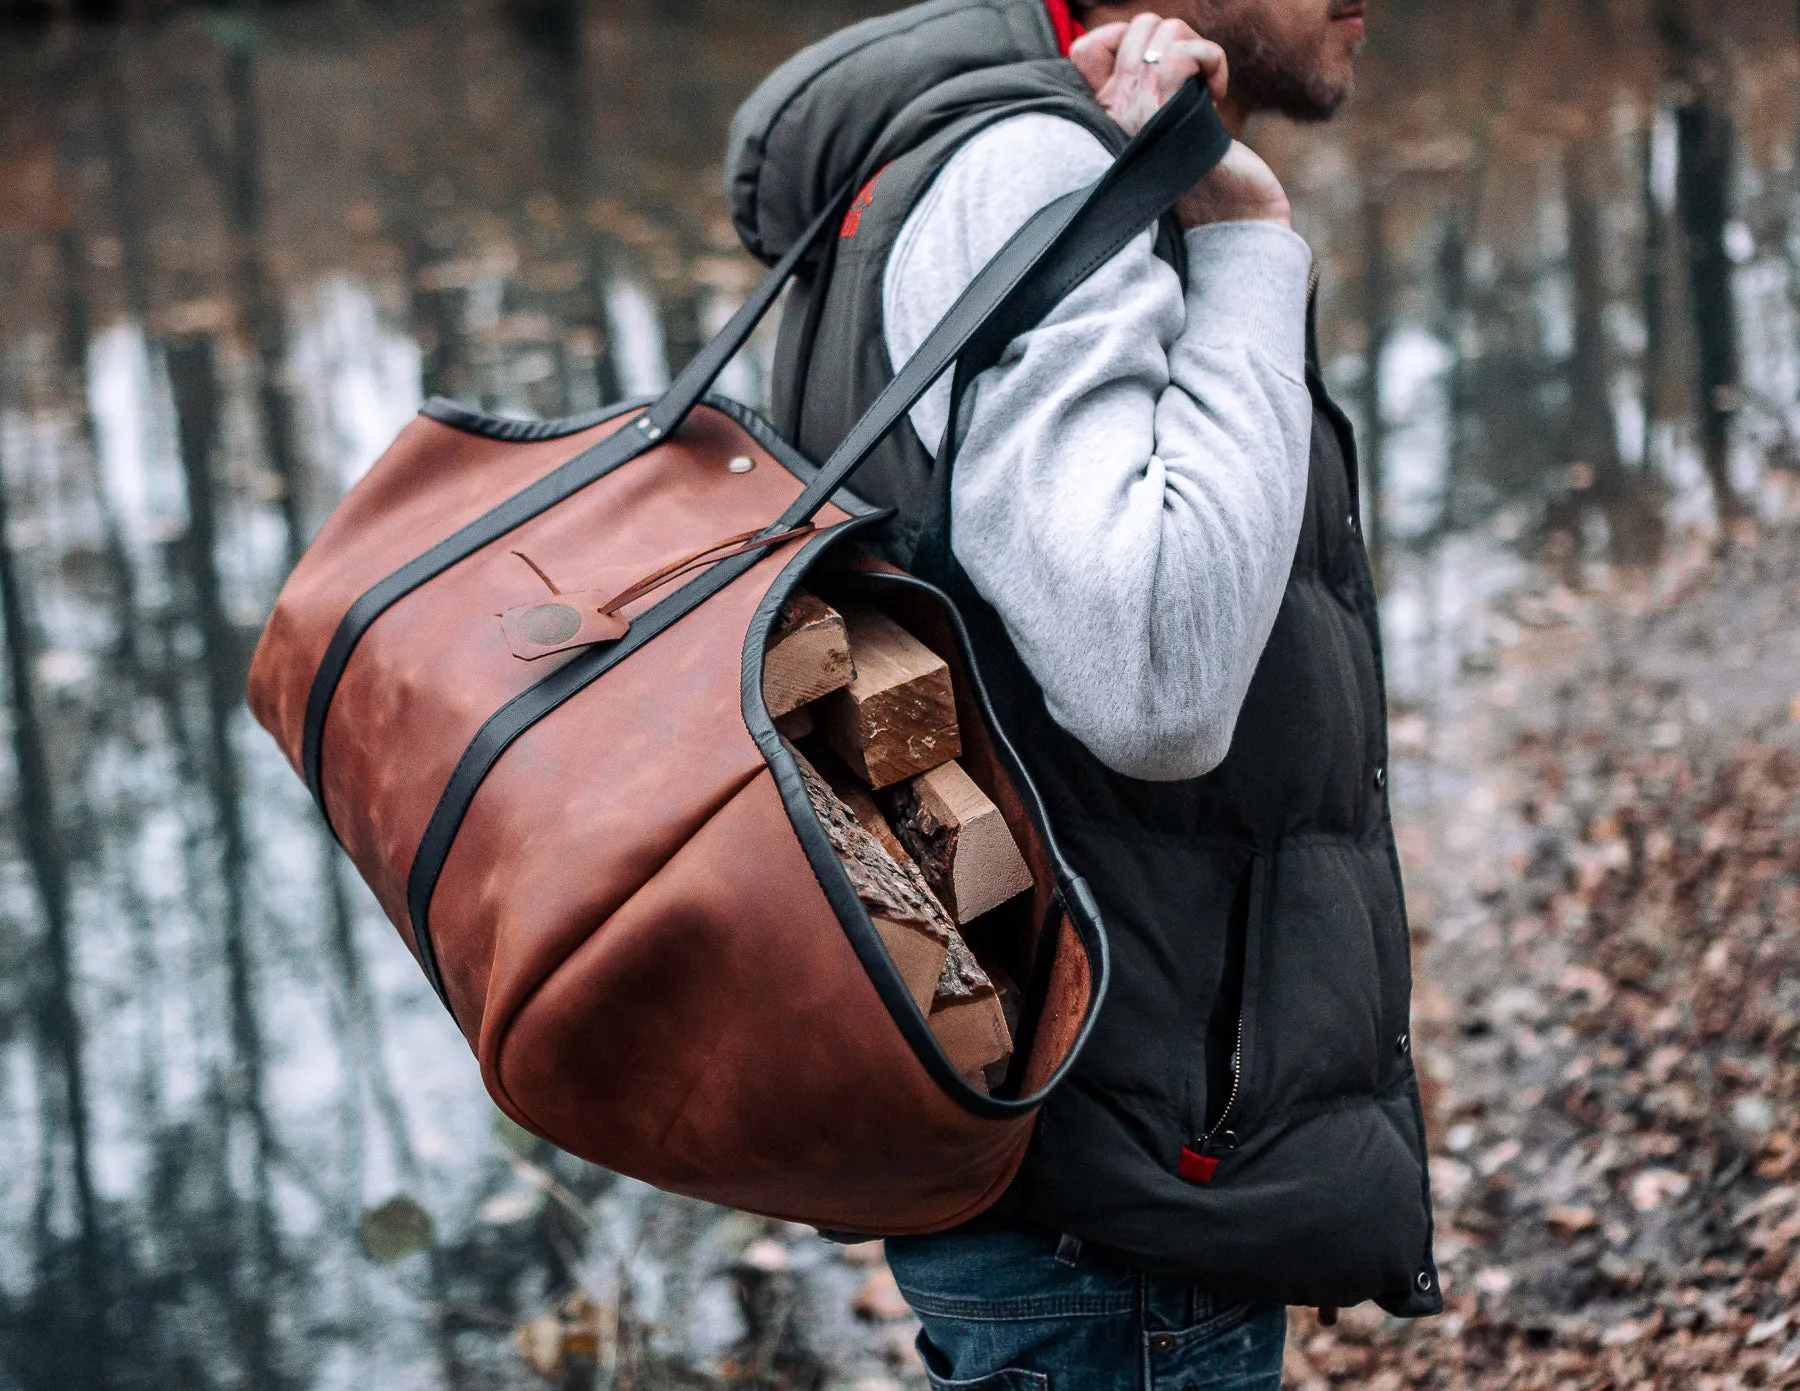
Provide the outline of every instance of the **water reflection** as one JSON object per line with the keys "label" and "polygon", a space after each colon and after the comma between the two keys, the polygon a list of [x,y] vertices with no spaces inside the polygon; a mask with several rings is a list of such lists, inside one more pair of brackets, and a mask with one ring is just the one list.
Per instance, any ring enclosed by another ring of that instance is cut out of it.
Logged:
{"label": "water reflection", "polygon": [[[761,1227],[648,1196],[498,1128],[459,1038],[240,700],[249,649],[286,571],[330,509],[428,393],[517,414],[560,415],[661,386],[742,296],[756,271],[735,248],[715,190],[725,121],[755,77],[809,38],[880,5],[807,0],[773,9],[744,0],[589,6],[570,0],[471,0],[458,7],[340,3],[209,10],[117,26],[43,20],[0,35],[0,469],[0,590],[9,731],[0,873],[0,1386],[478,1386],[531,1384],[509,1334],[578,1283],[631,1315],[650,1343],[720,1360],[752,1340],[766,1364],[880,1365],[840,1317],[772,1316],[764,1283],[720,1281]],[[1326,271],[1322,316],[1327,374],[1363,425],[1372,532],[1383,553],[1398,699],[1426,704],[1493,643],[1492,594],[1536,582],[1535,559],[1578,581],[1591,561],[1646,562],[1670,528],[1756,510],[1769,467],[1793,464],[1799,378],[1793,15],[1748,3],[1392,0],[1378,30],[1355,115],[1330,131],[1266,131]],[[362,1215],[400,1193],[432,1213],[432,1251],[381,1268],[363,1250]],[[749,400],[764,391],[766,341],[735,365],[725,387]],[[621,1386],[655,1349],[620,1346]]]}

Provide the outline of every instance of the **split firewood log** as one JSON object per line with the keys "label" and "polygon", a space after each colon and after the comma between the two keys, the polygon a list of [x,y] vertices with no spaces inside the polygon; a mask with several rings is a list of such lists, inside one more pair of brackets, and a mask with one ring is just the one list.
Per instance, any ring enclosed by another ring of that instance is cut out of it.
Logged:
{"label": "split firewood log", "polygon": [[962,752],[949,665],[886,615],[868,607],[851,607],[844,614],[856,668],[855,680],[817,705],[815,717],[825,739],[858,776],[872,788],[881,789],[953,760]]}
{"label": "split firewood log", "polygon": [[793,749],[812,807],[889,953],[921,1012],[931,1013],[954,941],[961,942],[950,917],[933,895],[916,866],[903,853],[896,859],[802,754]]}
{"label": "split firewood log", "polygon": [[869,790],[830,749],[814,744],[807,754],[815,770],[839,799],[851,812],[862,826],[875,837],[895,860],[903,864],[916,864]]}
{"label": "split firewood log", "polygon": [[792,596],[782,610],[770,638],[764,657],[763,694],[771,716],[778,720],[819,699],[849,685],[856,675],[847,626],[842,615],[812,594],[801,589]]}
{"label": "split firewood log", "polygon": [[1002,813],[959,764],[953,762],[931,770],[889,791],[888,802],[896,833],[958,925],[966,924],[1032,888],[1032,875]]}
{"label": "split firewood log", "polygon": [[991,1074],[1002,1075],[1013,1046],[999,989],[981,965],[917,867],[888,830],[896,855],[871,825],[887,825],[870,797],[852,786],[845,789],[864,804],[860,815],[800,751],[792,749],[811,805],[897,968],[953,1067],[974,1085],[987,1091]]}
{"label": "split firewood log", "polygon": [[928,1022],[955,1069],[977,1090],[990,1091],[998,1076],[1003,1077],[1012,1052],[1013,1043],[998,988],[959,933],[954,935]]}

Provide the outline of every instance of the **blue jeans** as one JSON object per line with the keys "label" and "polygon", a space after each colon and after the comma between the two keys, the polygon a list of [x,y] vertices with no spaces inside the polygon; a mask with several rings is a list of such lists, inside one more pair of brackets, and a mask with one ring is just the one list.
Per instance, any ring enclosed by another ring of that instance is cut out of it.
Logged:
{"label": "blue jeans", "polygon": [[1286,1332],[1286,1309],[1220,1299],[1181,1283],[1147,1275],[1118,1259],[1047,1232],[986,1221],[947,1234],[888,1240],[887,1258],[902,1292],[924,1325],[919,1344],[931,1385],[939,1391],[1280,1391]]}

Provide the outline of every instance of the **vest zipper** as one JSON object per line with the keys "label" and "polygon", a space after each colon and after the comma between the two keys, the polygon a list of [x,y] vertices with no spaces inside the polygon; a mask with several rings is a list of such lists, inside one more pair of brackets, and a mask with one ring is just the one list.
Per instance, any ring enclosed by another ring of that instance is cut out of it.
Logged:
{"label": "vest zipper", "polygon": [[1243,1061],[1242,1057],[1245,1029],[1245,1007],[1240,1004],[1235,1037],[1234,1051],[1231,1058],[1232,1086],[1226,1105],[1217,1122],[1199,1143],[1198,1154],[1211,1157],[1214,1142],[1223,1134],[1229,1133],[1226,1128],[1234,1113],[1241,1096],[1243,1085]]}
{"label": "vest zipper", "polygon": [[1253,862],[1245,917],[1241,983],[1238,995],[1233,1048],[1230,1060],[1231,1086],[1225,1104],[1215,1123],[1184,1157],[1183,1177],[1199,1183],[1211,1183],[1217,1171],[1219,1152],[1237,1149],[1239,1137],[1229,1128],[1244,1099],[1246,1087],[1246,1049],[1251,1040],[1251,1013],[1259,971],[1259,937],[1262,915],[1265,910],[1267,863],[1260,857]]}

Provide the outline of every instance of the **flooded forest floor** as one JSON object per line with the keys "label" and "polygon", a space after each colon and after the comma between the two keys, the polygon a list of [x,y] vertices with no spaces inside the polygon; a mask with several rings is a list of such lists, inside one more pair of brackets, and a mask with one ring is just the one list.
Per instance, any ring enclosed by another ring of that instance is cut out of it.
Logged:
{"label": "flooded forest floor", "polygon": [[1581,593],[1557,586],[1509,602],[1515,640],[1429,718],[1403,712],[1395,721],[1396,751],[1410,754],[1400,818],[1417,934],[1419,1055],[1432,1119],[1439,1251],[1450,1308],[1444,1318],[1406,1326],[1365,1307],[1325,1330],[1311,1311],[1295,1311],[1288,1385],[1313,1391],[1329,1386],[1597,1391],[1603,1388],[1800,1386],[1800,1053],[1800,608],[1800,528],[1788,525],[1745,540],[1720,559],[1699,549],[1657,571]]}

